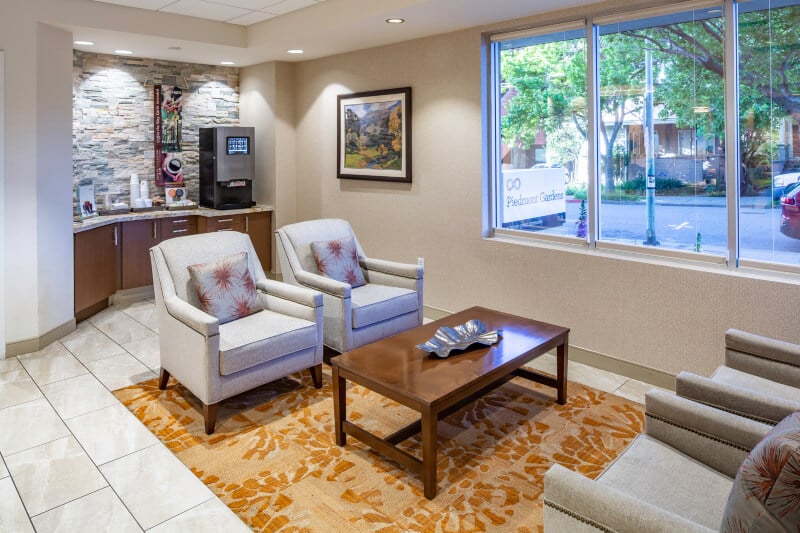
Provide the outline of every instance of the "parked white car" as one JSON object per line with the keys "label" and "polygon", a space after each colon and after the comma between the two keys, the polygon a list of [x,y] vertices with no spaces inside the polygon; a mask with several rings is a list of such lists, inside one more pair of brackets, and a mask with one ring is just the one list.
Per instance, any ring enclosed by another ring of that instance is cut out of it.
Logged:
{"label": "parked white car", "polygon": [[783,195],[785,187],[800,180],[800,172],[790,172],[788,173],[780,174],[773,177],[773,200],[778,200]]}

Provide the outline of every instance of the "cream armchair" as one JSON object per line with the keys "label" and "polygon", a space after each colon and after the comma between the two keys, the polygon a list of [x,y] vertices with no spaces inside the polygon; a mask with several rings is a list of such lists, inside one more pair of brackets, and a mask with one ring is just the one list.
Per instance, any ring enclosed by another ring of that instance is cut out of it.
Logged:
{"label": "cream armchair", "polygon": [[675,392],[684,397],[774,425],[791,413],[800,409],[800,345],[773,339],[729,328],[725,335],[725,365],[718,367],[709,379],[687,372],[678,373]]}
{"label": "cream armchair", "polygon": [[[219,402],[240,393],[298,371],[309,369],[316,388],[322,386],[322,297],[320,293],[267,279],[247,235],[236,232],[216,232],[168,239],[150,249],[159,332],[161,368],[160,389],[166,388],[169,377],[173,376],[203,402],[206,433],[213,434]],[[249,269],[264,309],[253,314],[222,324],[214,317],[201,310],[200,302],[187,266],[212,262],[241,252],[247,252]]]}
{"label": "cream armchair", "polygon": [[[283,280],[294,285],[323,292],[324,308],[324,344],[339,352],[344,352],[423,324],[423,268],[413,264],[405,264],[370,258],[365,255],[348,222],[338,219],[323,219],[290,224],[279,229],[276,233],[276,243]],[[358,259],[367,283],[355,288],[348,284],[320,275],[317,269],[311,246],[315,242],[328,241],[352,237],[357,250]]]}
{"label": "cream armchair", "polygon": [[660,390],[650,390],[646,396],[646,431],[637,437],[621,455],[594,480],[555,464],[544,475],[544,530],[549,533],[572,533],[606,531],[625,533],[720,532],[723,520],[734,509],[726,509],[738,470],[750,452],[772,430],[771,426],[703,405]]}

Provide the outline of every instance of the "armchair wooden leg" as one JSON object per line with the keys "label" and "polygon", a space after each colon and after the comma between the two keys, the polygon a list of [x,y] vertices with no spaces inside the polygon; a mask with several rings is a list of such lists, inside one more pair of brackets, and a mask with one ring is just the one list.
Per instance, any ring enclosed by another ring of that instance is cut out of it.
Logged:
{"label": "armchair wooden leg", "polygon": [[213,404],[203,404],[203,411],[205,423],[205,432],[209,435],[214,433],[219,403]]}
{"label": "armchair wooden leg", "polygon": [[170,378],[170,374],[167,370],[162,367],[160,370],[160,374],[159,389],[164,391],[166,387],[169,379]]}
{"label": "armchair wooden leg", "polygon": [[322,381],[322,364],[318,364],[309,368],[313,382],[314,387],[318,389],[322,387],[323,382]]}

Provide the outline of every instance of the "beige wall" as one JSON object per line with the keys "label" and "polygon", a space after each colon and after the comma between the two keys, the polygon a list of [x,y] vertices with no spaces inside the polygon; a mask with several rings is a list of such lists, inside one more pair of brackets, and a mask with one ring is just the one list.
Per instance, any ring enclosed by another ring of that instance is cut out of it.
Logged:
{"label": "beige wall", "polygon": [[[482,211],[484,207],[483,136],[486,126],[482,119],[481,34],[476,29],[298,64],[296,75],[297,149],[297,218],[338,217],[349,219],[368,255],[413,263],[419,255],[426,257],[425,305],[452,311],[479,304],[570,327],[572,345],[674,374],[684,368],[706,374],[723,361],[723,332],[731,326],[788,340],[800,341],[800,331],[796,326],[798,283],[762,280],[725,271],[609,257],[591,253],[500,242],[482,238]],[[340,93],[407,86],[413,87],[413,184],[406,185],[336,179],[336,95]]]}

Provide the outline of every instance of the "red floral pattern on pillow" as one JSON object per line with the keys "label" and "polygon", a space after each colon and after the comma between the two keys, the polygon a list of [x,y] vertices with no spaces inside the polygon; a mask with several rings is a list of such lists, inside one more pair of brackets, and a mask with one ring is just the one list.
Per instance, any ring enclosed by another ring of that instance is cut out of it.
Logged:
{"label": "red floral pattern on pillow", "polygon": [[248,269],[248,255],[245,251],[214,262],[187,266],[196,289],[202,310],[218,319],[221,324],[244,317],[264,309],[258,296],[254,281]]}
{"label": "red floral pattern on pillow", "polygon": [[318,271],[322,275],[350,285],[355,288],[365,284],[366,282],[363,272],[359,264],[357,251],[354,240],[350,238],[327,241],[312,242],[311,247]]}

